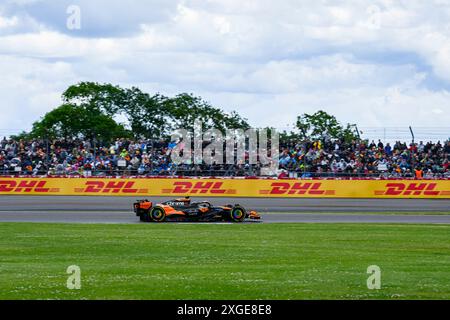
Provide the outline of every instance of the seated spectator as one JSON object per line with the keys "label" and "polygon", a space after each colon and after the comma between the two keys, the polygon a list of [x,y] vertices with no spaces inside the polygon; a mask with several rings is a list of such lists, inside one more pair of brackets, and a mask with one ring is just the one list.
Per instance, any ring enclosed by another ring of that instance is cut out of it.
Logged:
{"label": "seated spectator", "polygon": [[[51,141],[45,141],[41,139],[23,140],[15,140],[4,137],[0,142],[0,174],[5,175],[82,175],[87,176],[100,174],[109,176],[120,175],[176,175],[205,176],[209,175],[254,176],[261,172],[261,164],[250,165],[248,151],[243,162],[235,165],[184,164],[179,166],[172,164],[171,152],[179,142],[161,140],[155,141],[123,139],[117,139],[112,143],[104,144],[98,143],[94,144],[89,141],[81,139],[67,139]],[[361,177],[409,177],[418,179],[431,177],[444,178],[449,176],[450,140],[443,143],[424,142],[407,144],[398,140],[392,147],[389,142],[384,145],[379,139],[377,145],[374,140],[369,144],[365,141],[356,140],[347,142],[329,138],[311,141],[292,141],[280,146],[279,168],[284,170],[286,176],[321,177],[352,176]]]}

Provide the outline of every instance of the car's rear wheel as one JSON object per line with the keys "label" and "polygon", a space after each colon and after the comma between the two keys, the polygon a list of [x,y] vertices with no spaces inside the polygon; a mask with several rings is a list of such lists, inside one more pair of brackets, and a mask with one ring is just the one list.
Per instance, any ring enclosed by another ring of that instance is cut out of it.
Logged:
{"label": "car's rear wheel", "polygon": [[244,208],[240,206],[234,206],[230,212],[230,215],[231,221],[236,222],[242,222],[245,220],[246,216],[246,212]]}
{"label": "car's rear wheel", "polygon": [[157,207],[155,207],[151,209],[150,213],[150,217],[151,221],[158,222],[164,222],[166,218],[166,214],[163,208]]}

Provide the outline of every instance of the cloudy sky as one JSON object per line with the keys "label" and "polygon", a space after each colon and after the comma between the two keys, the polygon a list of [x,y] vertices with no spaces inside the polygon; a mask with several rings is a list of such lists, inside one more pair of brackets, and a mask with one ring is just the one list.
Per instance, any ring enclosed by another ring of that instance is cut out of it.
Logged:
{"label": "cloudy sky", "polygon": [[[176,94],[182,92],[191,92],[228,111],[236,110],[249,119],[252,125],[283,127],[293,123],[297,115],[322,109],[335,115],[343,122],[357,123],[362,127],[439,127],[450,132],[450,0],[313,1],[285,0],[73,0],[0,0],[0,135],[27,129],[46,112],[60,104],[60,95],[69,85],[82,81],[107,82],[124,86],[137,86],[150,93]],[[80,10],[80,20],[75,14]]]}

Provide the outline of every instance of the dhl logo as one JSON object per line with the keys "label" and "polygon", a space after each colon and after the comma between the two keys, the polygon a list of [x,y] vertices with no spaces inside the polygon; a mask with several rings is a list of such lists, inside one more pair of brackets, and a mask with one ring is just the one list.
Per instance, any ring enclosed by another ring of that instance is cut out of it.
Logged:
{"label": "dhl logo", "polygon": [[29,180],[18,181],[4,180],[0,180],[0,192],[26,193],[40,193],[59,192],[60,188],[45,188],[47,181]]}
{"label": "dhl logo", "polygon": [[204,194],[236,194],[236,189],[222,189],[223,182],[198,182],[194,183],[190,182],[174,182],[173,185],[174,187],[171,189],[162,189],[162,194],[195,194],[199,193]]}
{"label": "dhl logo", "polygon": [[411,183],[407,184],[403,183],[386,183],[386,189],[379,191],[375,191],[375,195],[396,196],[407,196],[411,195],[418,196],[422,195],[429,196],[450,195],[450,191],[443,191],[435,190],[438,184],[434,183]]}
{"label": "dhl logo", "polygon": [[98,181],[87,181],[84,188],[75,188],[74,192],[79,193],[122,193],[129,194],[144,193],[148,193],[148,189],[140,189],[134,188],[135,182],[129,181],[112,181],[108,182]]}
{"label": "dhl logo", "polygon": [[323,183],[311,183],[313,182],[299,183],[277,182],[271,184],[271,190],[260,190],[260,194],[281,195],[314,195],[312,196],[321,195],[334,195],[336,190],[325,190],[321,189]]}

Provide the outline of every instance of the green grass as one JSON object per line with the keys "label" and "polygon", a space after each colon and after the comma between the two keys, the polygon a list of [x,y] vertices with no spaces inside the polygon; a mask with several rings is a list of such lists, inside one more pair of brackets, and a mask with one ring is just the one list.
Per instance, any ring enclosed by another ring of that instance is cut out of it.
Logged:
{"label": "green grass", "polygon": [[[450,226],[442,225],[273,224],[222,225],[208,224],[170,224],[100,225],[0,223],[0,299],[450,299]],[[82,278],[82,290],[66,289],[66,270],[69,265],[81,266]],[[378,265],[381,269],[382,290],[368,290],[366,284],[367,277],[366,270],[369,265]]]}

